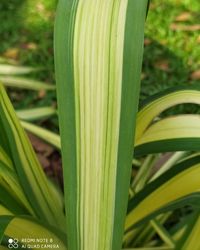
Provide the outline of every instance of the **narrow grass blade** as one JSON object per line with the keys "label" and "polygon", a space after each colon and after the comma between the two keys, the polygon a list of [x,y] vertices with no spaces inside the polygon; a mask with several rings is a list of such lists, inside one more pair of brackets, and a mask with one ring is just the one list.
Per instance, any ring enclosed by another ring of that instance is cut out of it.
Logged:
{"label": "narrow grass blade", "polygon": [[20,66],[16,66],[5,64],[0,64],[0,75],[10,75],[8,76],[15,75],[20,75],[27,74],[40,70],[35,68],[30,67]]}
{"label": "narrow grass blade", "polygon": [[18,117],[22,120],[29,121],[33,121],[42,119],[50,117],[56,114],[57,114],[57,112],[54,108],[50,107],[43,107],[39,108],[29,109],[21,110],[17,110],[16,112]]}
{"label": "narrow grass blade", "polygon": [[[13,197],[13,194],[5,189],[4,186],[0,185],[0,204],[1,204],[13,214],[19,215],[22,214],[30,214],[27,209],[26,209],[24,205],[20,204],[19,201],[16,200],[16,197]],[[2,212],[1,210],[0,208],[0,212]]]}
{"label": "narrow grass blade", "polygon": [[58,149],[60,150],[61,148],[60,137],[59,135],[48,130],[40,127],[36,125],[23,121],[21,121],[21,126],[22,124],[23,128],[35,135],[42,139],[46,142],[52,145]]}
{"label": "narrow grass blade", "polygon": [[[19,183],[19,180],[15,172],[11,169],[5,165],[1,162],[0,163],[0,184],[1,188],[3,187],[9,192],[11,196],[15,197],[15,198],[24,208],[24,210],[30,211],[28,212],[34,216],[35,216],[35,214],[22,189]],[[1,201],[4,203],[4,200]]]}
{"label": "narrow grass blade", "polygon": [[192,226],[190,226],[189,231],[188,229],[187,233],[183,239],[181,243],[183,244],[179,244],[179,247],[183,250],[190,250],[188,249],[198,250],[200,246],[199,240],[200,228],[200,222],[199,211],[198,209],[195,218],[193,220]]}
{"label": "narrow grass blade", "polygon": [[174,247],[175,249],[175,243],[173,239],[172,238],[172,237],[168,232],[163,226],[164,225],[161,225],[157,219],[152,219],[150,223],[151,223],[153,227],[156,231],[157,233],[163,241],[164,242],[170,247],[173,249]]}
{"label": "narrow grass blade", "polygon": [[34,91],[43,90],[55,90],[55,86],[53,85],[47,84],[43,82],[38,81],[29,79],[30,78],[25,78],[14,76],[0,76],[0,80],[5,86],[10,87],[23,89],[36,90]]}
{"label": "narrow grass blade", "polygon": [[1,146],[0,147],[0,162],[1,162],[5,165],[11,169],[13,169],[13,164],[10,158]]}
{"label": "narrow grass blade", "polygon": [[161,168],[156,171],[150,179],[149,181],[153,181],[154,180],[159,176],[163,174],[165,172],[171,168],[177,163],[184,159],[188,156],[188,152],[184,152],[184,151],[182,152],[175,152],[168,160],[163,163]]}

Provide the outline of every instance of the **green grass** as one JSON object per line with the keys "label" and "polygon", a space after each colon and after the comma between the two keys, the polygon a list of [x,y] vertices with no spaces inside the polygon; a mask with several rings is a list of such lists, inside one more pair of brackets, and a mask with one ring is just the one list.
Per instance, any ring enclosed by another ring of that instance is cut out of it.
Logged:
{"label": "green grass", "polygon": [[[1,21],[0,30],[1,43],[0,50],[0,57],[12,59],[17,63],[21,65],[28,65],[36,67],[44,67],[45,70],[41,72],[33,74],[32,77],[38,79],[48,82],[54,82],[54,71],[53,48],[53,27],[55,12],[57,1],[52,0],[48,1],[42,0],[38,1],[32,0],[1,0],[0,5],[0,23]],[[10,94],[12,100],[16,108],[21,108],[35,106],[50,105],[55,102],[55,93],[47,93],[44,98],[39,98],[37,92],[23,91],[25,92],[12,90]]]}
{"label": "green grass", "polygon": [[[193,84],[199,81],[190,79],[191,72],[200,69],[200,42],[197,41],[200,35],[200,31],[174,31],[170,29],[170,25],[175,22],[176,17],[184,12],[192,12],[191,19],[180,23],[189,25],[200,24],[200,13],[199,15],[200,4],[199,0],[193,0],[191,5],[191,0],[167,0],[163,1],[157,0],[151,0],[152,3],[147,20],[145,37],[150,41],[149,45],[145,46],[143,69],[143,76],[141,92],[141,99],[155,93],[168,87],[180,84]],[[1,0],[0,5],[0,34],[1,40],[0,53],[0,57],[4,57],[6,52],[13,49],[17,51],[16,59],[19,64],[45,67],[44,71],[38,74],[32,76],[45,81],[54,82],[53,40],[53,25],[57,0]],[[45,104],[48,105],[55,101],[55,95],[49,94],[42,99],[38,99],[38,93],[33,93],[25,92],[20,98],[16,98],[18,92],[14,93],[12,99],[14,100],[15,106],[20,108],[35,105],[35,103],[40,106]],[[168,63],[168,70],[158,69],[158,65]],[[23,102],[18,101],[23,98]]]}
{"label": "green grass", "polygon": [[[177,23],[179,22],[175,22],[176,17],[185,12],[191,12],[192,16],[190,20],[180,23],[189,25],[200,24],[200,16],[199,12],[200,8],[200,2],[197,0],[192,1],[188,0],[164,0],[166,1],[153,0],[152,3],[147,20],[146,31],[146,37],[149,38],[152,43],[145,47],[144,64],[144,69],[145,77],[142,82],[142,89],[141,97],[144,98],[144,97],[157,92],[168,87],[180,84],[191,84],[197,82],[190,79],[191,72],[200,68],[200,47],[197,40],[200,35],[200,31],[173,31],[170,27],[172,23]],[[155,67],[158,62],[166,62],[168,63],[169,67],[168,71],[161,70]]]}

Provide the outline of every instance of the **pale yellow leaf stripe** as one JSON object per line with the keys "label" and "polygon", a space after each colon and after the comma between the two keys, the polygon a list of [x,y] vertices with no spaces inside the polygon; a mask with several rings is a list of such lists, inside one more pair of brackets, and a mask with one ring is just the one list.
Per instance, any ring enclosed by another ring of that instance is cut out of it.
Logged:
{"label": "pale yellow leaf stripe", "polygon": [[200,115],[179,115],[177,116],[169,117],[156,122],[147,129],[137,141],[136,140],[135,146],[156,141],[172,139],[185,138],[200,138]]}
{"label": "pale yellow leaf stripe", "polygon": [[23,110],[17,110],[16,112],[18,117],[23,120],[27,121],[31,120],[30,121],[34,120],[41,119],[52,116],[53,115],[57,114],[57,111],[52,107],[40,107],[38,108],[29,109]]}
{"label": "pale yellow leaf stripe", "polygon": [[45,141],[59,149],[61,149],[60,137],[59,135],[48,130],[39,126],[23,121],[21,121],[21,125],[28,131],[32,133]]}
{"label": "pale yellow leaf stripe", "polygon": [[200,104],[200,91],[196,90],[181,90],[171,93],[159,98],[147,105],[139,111],[138,115],[137,116],[137,125],[135,141],[137,143],[138,141],[142,136],[145,131],[151,123],[153,120],[155,118],[161,113],[165,110],[169,108],[179,104],[186,103]]}
{"label": "pale yellow leaf stripe", "polygon": [[[26,177],[28,181],[29,179],[28,186],[26,181],[26,187],[27,189],[23,191],[27,194],[28,189],[29,195],[35,198],[33,199],[37,199],[38,204],[32,204],[33,207],[38,205],[38,210],[41,209],[40,213],[44,212],[43,216],[46,216],[46,220],[53,224],[58,224],[64,227],[63,219],[64,215],[62,211],[62,208],[58,207],[58,204],[55,204],[53,200],[53,193],[49,187],[47,179],[45,175],[30,143],[14,111],[12,106],[2,85],[0,85],[0,100],[1,116],[1,120],[4,126],[6,126],[7,135],[9,140],[9,147],[12,153],[12,156],[15,166],[19,172],[23,173],[24,179],[22,177],[19,182],[22,183]],[[29,201],[31,197],[28,197]],[[35,211],[36,214],[39,211]],[[34,201],[32,200],[30,203]]]}
{"label": "pale yellow leaf stripe", "polygon": [[17,66],[6,64],[0,64],[0,75],[17,75],[26,74],[39,70],[36,68],[21,66]]}
{"label": "pale yellow leaf stripe", "polygon": [[[15,217],[8,226],[5,231],[5,234],[8,235],[13,238],[17,238],[20,242],[27,238],[32,239],[47,239],[48,243],[46,243],[46,245],[50,245],[52,249],[57,249],[67,250],[66,245],[54,234],[46,228],[30,220],[23,218],[19,218]],[[44,245],[45,243],[41,243],[33,244],[33,243],[29,245],[32,245],[31,249],[35,250],[38,249],[37,245],[43,245],[43,248],[45,248]]]}
{"label": "pale yellow leaf stripe", "polygon": [[35,214],[22,188],[20,185],[19,179],[14,171],[5,165],[2,165],[0,162],[0,184],[12,195],[14,195],[15,199],[19,202],[28,210],[31,215],[35,217]]}
{"label": "pale yellow leaf stripe", "polygon": [[162,186],[151,193],[143,200],[127,215],[125,227],[126,230],[140,220],[158,209],[171,202],[177,199],[187,195],[200,189],[200,185],[199,181],[200,177],[200,164],[197,164],[177,175],[162,185]]}
{"label": "pale yellow leaf stripe", "polygon": [[[61,239],[60,239],[52,232],[47,228],[30,219],[26,218],[18,217],[14,217],[7,227],[4,233],[6,235],[10,237],[10,238],[14,238],[18,239],[19,242],[23,243],[24,240],[29,239],[37,240],[38,239],[47,239],[48,243],[47,244],[51,245],[47,248],[66,250],[68,250],[66,246]],[[11,215],[9,216],[13,216],[15,215],[2,205],[0,203],[0,216]],[[35,245],[35,247],[31,247],[31,249],[38,249],[37,245],[39,244],[30,243],[32,246]],[[57,246],[58,244],[59,248]]]}
{"label": "pale yellow leaf stripe", "polygon": [[0,147],[0,161],[4,163],[5,165],[11,169],[13,169],[13,164],[9,157],[1,146]]}
{"label": "pale yellow leaf stripe", "polygon": [[116,1],[99,0],[95,1],[89,0],[79,0],[75,23],[74,46],[74,65],[76,65],[74,74],[75,80],[75,105],[76,109],[77,159],[78,200],[77,213],[77,217],[80,241],[79,249],[110,249],[112,242],[112,230],[110,230],[110,225],[114,225],[114,221],[116,178],[119,129],[121,97],[123,51],[126,10],[128,1],[114,0]]}
{"label": "pale yellow leaf stripe", "polygon": [[199,250],[200,248],[199,238],[200,232],[200,217],[198,217],[198,218],[193,228],[192,228],[188,238],[187,239],[183,247],[182,246],[182,250]]}

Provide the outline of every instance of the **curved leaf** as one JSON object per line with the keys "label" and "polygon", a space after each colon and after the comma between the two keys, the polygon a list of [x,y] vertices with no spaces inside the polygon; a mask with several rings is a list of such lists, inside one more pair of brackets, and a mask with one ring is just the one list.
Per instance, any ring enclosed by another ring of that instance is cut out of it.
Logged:
{"label": "curved leaf", "polygon": [[[21,245],[21,248],[25,248],[22,245],[27,245],[24,243],[24,239],[31,239],[35,240],[40,239],[46,239],[47,243],[42,242],[42,243],[37,242],[37,244],[29,244],[32,245],[31,249],[38,249],[38,245],[40,245],[41,249],[45,247],[42,247],[43,244],[50,245],[52,249],[59,249],[66,250],[66,244],[62,239],[63,237],[62,232],[57,231],[57,233],[54,228],[47,227],[32,219],[27,217],[5,216],[0,216],[0,225],[5,221],[6,221],[5,225],[4,230],[2,230],[4,234],[5,235],[9,236],[9,238],[17,239],[19,242],[19,246]],[[27,246],[27,248],[31,248],[29,247]],[[36,247],[33,246],[35,245]]]}
{"label": "curved leaf", "polygon": [[[131,200],[129,208],[129,212],[127,216],[125,229],[128,229],[141,220],[158,210],[162,208],[168,204],[193,193],[198,191],[200,188],[199,180],[200,176],[200,157],[197,156],[179,163],[171,169],[161,176],[154,181],[150,183]],[[188,201],[188,199],[185,200]]]}
{"label": "curved leaf", "polygon": [[152,153],[166,152],[177,151],[183,151],[200,150],[200,115],[177,115],[179,116],[169,117],[161,120],[154,123],[147,128],[142,135],[135,143],[135,155],[147,154]]}
{"label": "curved leaf", "polygon": [[0,87],[0,124],[2,124],[4,128],[5,133],[7,137],[7,142],[6,146],[9,147],[9,150],[20,181],[27,198],[28,198],[31,205],[38,217],[49,222],[50,224],[57,225],[64,228],[64,215],[61,207],[59,207],[57,203],[56,205],[53,198],[54,196],[49,186],[45,175],[29,141],[17,117],[2,85]]}
{"label": "curved leaf", "polygon": [[155,118],[162,112],[167,109],[171,107],[179,104],[186,103],[200,104],[200,86],[198,85],[194,85],[192,86],[187,86],[183,87],[181,86],[174,88],[172,88],[168,90],[153,96],[149,98],[145,104],[138,113],[137,118],[137,125],[136,136],[135,141],[137,142],[142,136],[145,131],[152,122],[154,118]]}

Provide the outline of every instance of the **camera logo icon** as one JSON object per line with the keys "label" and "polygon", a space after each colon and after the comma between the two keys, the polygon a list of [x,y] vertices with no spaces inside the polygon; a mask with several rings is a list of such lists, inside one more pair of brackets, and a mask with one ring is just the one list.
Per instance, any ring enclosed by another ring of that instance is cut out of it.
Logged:
{"label": "camera logo icon", "polygon": [[18,243],[18,239],[14,239],[10,238],[8,240],[8,248],[11,249],[17,249],[19,247]]}

